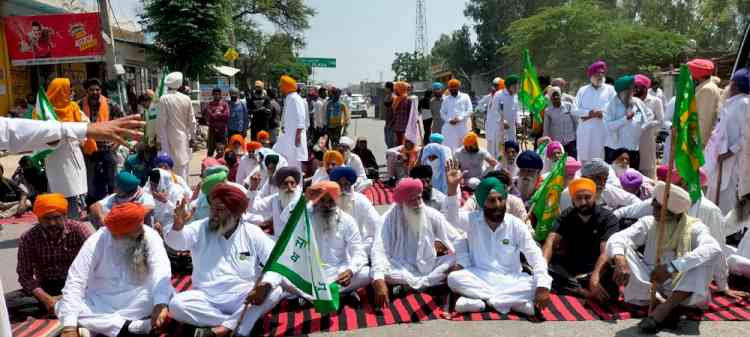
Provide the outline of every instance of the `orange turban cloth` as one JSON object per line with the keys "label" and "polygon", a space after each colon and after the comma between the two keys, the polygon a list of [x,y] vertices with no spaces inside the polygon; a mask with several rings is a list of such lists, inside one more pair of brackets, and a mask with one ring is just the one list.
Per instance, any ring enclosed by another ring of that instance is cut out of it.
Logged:
{"label": "orange turban cloth", "polygon": [[66,199],[62,194],[56,193],[51,193],[47,194],[38,195],[33,206],[33,212],[38,218],[42,218],[51,213],[56,212],[61,214],[66,215],[68,211],[68,203]]}
{"label": "orange turban cloth", "polygon": [[[66,78],[55,78],[49,85],[46,93],[49,101],[52,104],[57,115],[57,120],[63,122],[81,122],[81,111],[78,105],[70,99],[71,95],[71,87],[70,80]],[[38,115],[36,119],[46,119]]]}
{"label": "orange turban cloth", "polygon": [[280,88],[281,92],[285,95],[296,91],[297,89],[297,83],[295,79],[289,76],[285,75],[281,77],[280,82]]}
{"label": "orange turban cloth", "polygon": [[256,141],[252,141],[247,143],[246,148],[247,151],[255,151],[261,149],[263,146],[260,142]]}
{"label": "orange turban cloth", "polygon": [[343,156],[340,152],[334,150],[330,150],[325,152],[323,159],[324,162],[327,163],[331,161],[333,161],[338,165],[343,165],[344,161],[344,157]]}
{"label": "orange turban cloth", "polygon": [[243,147],[245,146],[245,140],[243,136],[239,134],[234,134],[230,139],[229,144],[232,146],[239,145]]}
{"label": "orange turban cloth", "polygon": [[501,78],[498,84],[497,89],[498,90],[502,90],[506,88],[505,84],[505,80]]}
{"label": "orange turban cloth", "polygon": [[305,195],[307,199],[316,204],[324,195],[328,194],[334,201],[338,201],[341,194],[341,190],[339,184],[335,182],[329,181],[321,181],[312,185],[306,190]]}
{"label": "orange turban cloth", "polygon": [[104,220],[106,226],[113,235],[124,235],[133,232],[138,229],[143,225],[145,216],[148,211],[143,205],[132,202],[116,205],[106,217]]}
{"label": "orange turban cloth", "polygon": [[451,89],[457,89],[461,86],[461,82],[457,79],[451,79],[448,83],[448,88]]}
{"label": "orange turban cloth", "polygon": [[589,191],[594,194],[596,193],[596,185],[594,181],[590,179],[586,178],[578,178],[570,183],[568,187],[571,198],[575,198],[578,191],[582,191],[584,190]]}
{"label": "orange turban cloth", "polygon": [[463,141],[464,146],[467,147],[471,146],[478,145],[478,137],[476,133],[472,132],[468,132]]}
{"label": "orange turban cloth", "polygon": [[262,130],[257,133],[256,137],[258,141],[262,141],[270,139],[270,135],[267,131],[263,130]]}

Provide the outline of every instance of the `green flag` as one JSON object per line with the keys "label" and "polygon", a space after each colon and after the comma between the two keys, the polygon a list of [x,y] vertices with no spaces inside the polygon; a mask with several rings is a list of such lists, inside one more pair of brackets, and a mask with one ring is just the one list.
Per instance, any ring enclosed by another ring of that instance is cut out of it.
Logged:
{"label": "green flag", "polygon": [[523,54],[523,66],[521,79],[521,83],[518,95],[519,100],[524,109],[530,112],[534,120],[538,123],[542,123],[541,111],[548,105],[548,101],[539,84],[536,69],[532,62],[528,49],[524,49]]}
{"label": "green flag", "polygon": [[550,171],[540,187],[534,194],[531,199],[533,206],[532,211],[537,221],[535,229],[535,240],[540,241],[545,240],[549,233],[555,220],[559,214],[559,202],[560,196],[564,188],[565,166],[567,154],[564,154],[562,158],[558,160],[553,169]]}
{"label": "green flag", "polygon": [[301,196],[291,213],[290,217],[277,241],[262,272],[274,271],[287,279],[299,289],[314,298],[315,310],[322,314],[338,311],[339,305],[339,285],[334,281],[325,280],[324,273],[314,230],[311,226],[305,197]]}
{"label": "green flag", "polygon": [[680,69],[676,90],[675,107],[675,111],[672,124],[675,135],[674,141],[675,153],[674,157],[675,165],[681,177],[687,185],[692,201],[695,202],[700,199],[702,193],[701,189],[699,168],[704,164],[703,149],[695,97],[695,88],[691,75],[687,66],[683,64]]}
{"label": "green flag", "polygon": [[162,73],[157,90],[150,105],[148,109],[144,111],[144,116],[141,117],[146,123],[144,135],[145,133],[146,143],[149,144],[154,140],[156,136],[155,132],[155,127],[156,119],[158,115],[159,111],[159,101],[162,95],[166,93],[165,79],[167,72],[166,68]]}
{"label": "green flag", "polygon": [[49,101],[46,92],[42,86],[40,86],[36,98],[36,103],[35,108],[33,113],[34,119],[43,120],[50,120],[57,121],[59,117],[57,116],[53,106]]}

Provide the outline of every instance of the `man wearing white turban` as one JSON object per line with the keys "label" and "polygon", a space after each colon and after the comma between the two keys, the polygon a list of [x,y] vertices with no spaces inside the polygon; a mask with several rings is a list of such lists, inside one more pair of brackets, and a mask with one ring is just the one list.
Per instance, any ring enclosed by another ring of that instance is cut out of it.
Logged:
{"label": "man wearing white turban", "polygon": [[196,128],[196,121],[190,97],[177,91],[182,84],[183,80],[183,75],[179,72],[174,72],[167,75],[165,79],[165,83],[167,87],[167,93],[161,96],[159,100],[159,110],[156,121],[156,134],[162,150],[168,153],[174,162],[174,172],[187,181],[188,175],[188,168],[191,155],[190,140],[194,136]]}
{"label": "man wearing white turban", "polygon": [[[656,283],[657,299],[654,310],[638,325],[643,333],[655,333],[663,327],[672,310],[681,305],[705,307],[710,298],[709,285],[712,279],[713,269],[711,262],[721,254],[720,246],[710,233],[709,229],[698,219],[690,217],[687,213],[691,205],[691,200],[688,192],[676,185],[671,186],[666,214],[662,224],[665,228],[663,238],[658,242],[660,220],[665,189],[665,184],[659,181],[655,188],[655,197],[652,202],[653,214],[642,218],[628,228],[613,235],[607,242],[607,255],[615,261],[615,283],[625,287],[623,291],[625,302],[642,305],[649,303],[652,282]],[[637,251],[637,247],[645,245],[645,251],[642,257]],[[656,265],[657,256],[660,252],[660,262]]]}

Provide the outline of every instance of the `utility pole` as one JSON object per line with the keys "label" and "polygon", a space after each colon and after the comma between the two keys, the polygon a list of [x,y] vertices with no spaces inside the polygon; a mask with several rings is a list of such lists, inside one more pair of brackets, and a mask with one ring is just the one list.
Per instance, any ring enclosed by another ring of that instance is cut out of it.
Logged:
{"label": "utility pole", "polygon": [[[429,54],[427,45],[428,43],[427,25],[426,0],[417,0],[416,7],[416,21],[415,52],[417,60],[424,59],[429,65]],[[423,70],[423,80],[429,80],[429,72],[427,66],[420,70]]]}
{"label": "utility pole", "polygon": [[117,62],[116,58],[115,43],[111,21],[112,21],[111,16],[115,13],[110,13],[109,9],[110,7],[109,0],[98,0],[100,18],[102,31],[110,38],[105,49],[105,70],[107,79],[113,79],[117,77],[117,73],[115,69],[115,65]]}

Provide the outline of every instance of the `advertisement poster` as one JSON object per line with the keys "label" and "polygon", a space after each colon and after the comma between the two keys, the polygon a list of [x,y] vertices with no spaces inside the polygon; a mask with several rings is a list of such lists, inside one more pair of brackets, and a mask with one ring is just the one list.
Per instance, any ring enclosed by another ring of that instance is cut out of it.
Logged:
{"label": "advertisement poster", "polygon": [[34,16],[16,16],[6,17],[5,33],[7,42],[7,47],[12,65],[18,66],[66,63],[93,62],[102,61],[105,48],[101,33],[99,13],[81,13],[79,14],[69,14]]}

